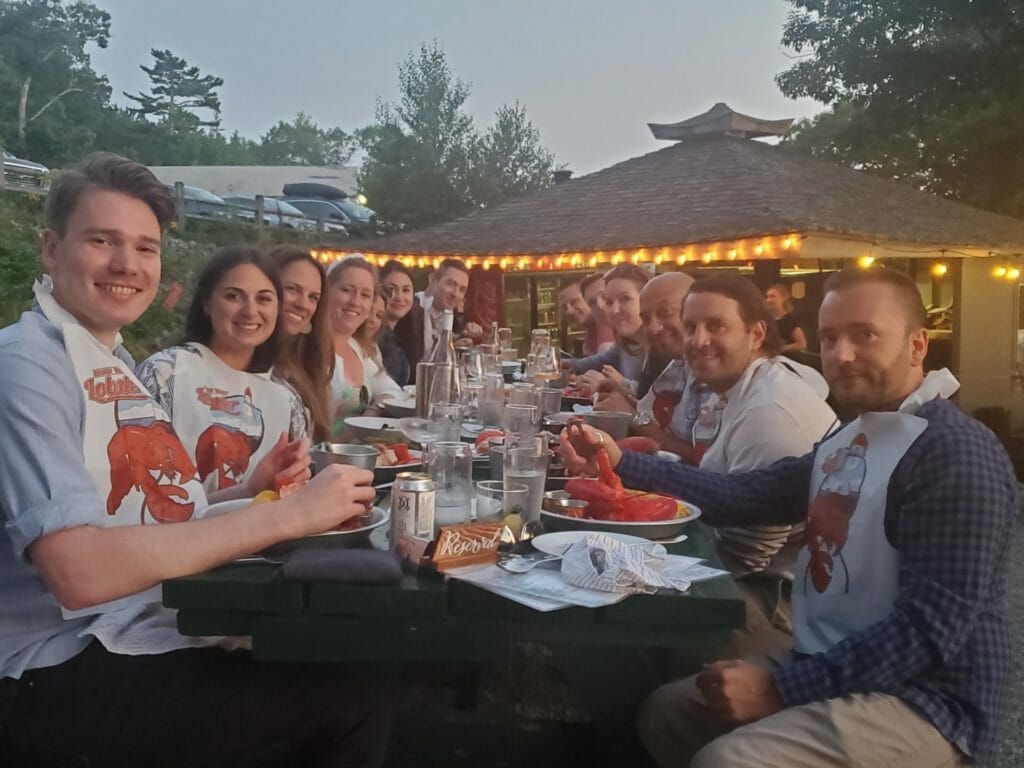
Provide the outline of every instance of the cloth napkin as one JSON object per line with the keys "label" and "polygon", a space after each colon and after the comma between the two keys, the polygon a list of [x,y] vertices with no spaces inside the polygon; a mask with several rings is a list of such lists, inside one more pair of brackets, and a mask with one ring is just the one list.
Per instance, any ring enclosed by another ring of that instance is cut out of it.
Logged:
{"label": "cloth napkin", "polygon": [[563,555],[561,573],[566,582],[575,586],[608,592],[632,594],[642,593],[651,594],[662,588],[668,588],[686,591],[690,586],[690,582],[681,578],[665,578],[651,567],[664,557],[666,550],[662,545],[628,544],[602,534],[592,534],[573,544]]}
{"label": "cloth napkin", "polygon": [[364,549],[324,548],[298,549],[288,557],[281,568],[283,578],[290,580],[306,580],[332,581],[363,584],[395,584],[401,580],[402,568],[395,553]]}

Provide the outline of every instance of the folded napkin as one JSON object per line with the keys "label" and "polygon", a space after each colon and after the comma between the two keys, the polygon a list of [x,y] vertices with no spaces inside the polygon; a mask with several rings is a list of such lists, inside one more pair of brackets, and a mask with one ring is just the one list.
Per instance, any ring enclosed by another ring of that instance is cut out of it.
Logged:
{"label": "folded napkin", "polygon": [[283,578],[294,580],[312,580],[333,581],[364,584],[393,584],[401,581],[402,571],[398,558],[394,553],[366,549],[308,548],[295,551],[286,559],[281,569]]}
{"label": "folded napkin", "polygon": [[592,534],[573,544],[563,555],[561,573],[566,582],[575,586],[608,592],[632,594],[643,593],[652,594],[662,587],[686,591],[691,583],[683,578],[666,578],[650,567],[661,560],[667,552],[663,546],[646,544],[629,544],[602,534]]}

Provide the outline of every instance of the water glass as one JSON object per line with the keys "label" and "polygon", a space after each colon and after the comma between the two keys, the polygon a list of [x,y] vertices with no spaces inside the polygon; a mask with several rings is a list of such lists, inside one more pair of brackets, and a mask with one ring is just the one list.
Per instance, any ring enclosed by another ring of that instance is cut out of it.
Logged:
{"label": "water glass", "polygon": [[478,419],[484,426],[500,426],[502,423],[505,400],[504,377],[499,374],[485,374],[483,382],[483,387],[478,396]]}
{"label": "water glass", "polygon": [[476,487],[476,521],[481,522],[490,522],[503,520],[507,516],[511,514],[523,515],[527,505],[529,489],[526,485],[519,483],[506,483],[502,481],[486,480],[477,482]]}
{"label": "water glass", "polygon": [[484,388],[484,384],[479,381],[473,381],[466,384],[462,394],[463,413],[465,421],[478,422],[479,418],[480,396]]}
{"label": "water glass", "polygon": [[507,436],[504,458],[503,473],[503,481],[527,485],[529,491],[523,515],[523,522],[538,521],[540,517],[549,459],[549,451],[546,439],[534,436]]}
{"label": "water glass", "polygon": [[518,383],[512,385],[508,400],[509,404],[518,405],[537,405],[537,389],[533,384],[523,383]]}
{"label": "water glass", "polygon": [[438,403],[430,406],[430,412],[429,421],[433,424],[432,431],[438,435],[437,440],[448,442],[455,442],[461,439],[463,415],[463,405],[459,403]]}
{"label": "water glass", "polygon": [[546,387],[539,389],[537,398],[539,409],[539,416],[542,418],[552,413],[557,413],[561,411],[562,389]]}
{"label": "water glass", "polygon": [[510,404],[504,408],[502,427],[506,435],[518,435],[531,436],[536,434],[539,422],[538,409],[537,405]]}
{"label": "water glass", "polygon": [[425,445],[424,458],[424,471],[430,475],[435,484],[435,510],[434,535],[442,526],[462,524],[470,522],[473,496],[472,473],[472,445],[461,442],[436,442]]}

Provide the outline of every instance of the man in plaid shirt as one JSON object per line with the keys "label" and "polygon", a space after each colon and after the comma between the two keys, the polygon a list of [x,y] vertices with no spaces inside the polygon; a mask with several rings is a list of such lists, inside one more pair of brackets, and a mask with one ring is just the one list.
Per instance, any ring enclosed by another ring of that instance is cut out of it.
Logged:
{"label": "man in plaid shirt", "polygon": [[[808,548],[799,566],[793,595],[795,651],[777,657],[717,662],[697,676],[663,686],[646,701],[639,717],[643,743],[660,766],[959,766],[991,757],[1001,696],[1009,669],[1009,644],[1003,600],[1008,545],[1018,508],[1017,483],[1008,457],[992,433],[944,399],[957,387],[949,372],[923,373],[927,336],[920,297],[913,282],[898,273],[876,270],[836,274],[828,283],[819,316],[823,371],[835,399],[861,416],[807,456],[780,460],[766,469],[727,477],[618,450],[608,437],[587,426],[582,437],[563,436],[564,459],[575,470],[594,470],[582,443],[603,444],[625,485],[684,497],[702,507],[705,521],[716,526],[780,524],[808,520]],[[883,481],[873,493],[864,482],[866,467]]]}

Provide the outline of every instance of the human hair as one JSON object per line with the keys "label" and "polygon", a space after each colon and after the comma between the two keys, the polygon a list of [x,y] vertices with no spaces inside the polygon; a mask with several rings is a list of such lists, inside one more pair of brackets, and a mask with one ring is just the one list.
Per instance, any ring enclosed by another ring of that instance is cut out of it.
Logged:
{"label": "human hair", "polygon": [[334,286],[340,278],[344,271],[351,268],[358,268],[369,272],[373,279],[375,296],[380,294],[379,283],[377,268],[366,259],[362,254],[356,253],[350,253],[341,259],[336,261],[331,264],[326,273],[329,286]]}
{"label": "human hair", "polygon": [[911,278],[903,273],[881,267],[874,267],[867,269],[846,269],[832,274],[824,283],[824,293],[835,292],[839,293],[864,284],[882,284],[891,287],[902,305],[908,325],[908,331],[916,331],[927,327],[927,316],[919,290]]}
{"label": "human hair", "polygon": [[691,287],[688,296],[703,293],[714,293],[733,300],[738,304],[741,320],[749,327],[760,321],[765,324],[765,337],[760,350],[772,358],[780,353],[784,344],[775,322],[760,290],[753,282],[738,274],[732,273],[720,273],[699,279]]}
{"label": "human hair", "polygon": [[792,311],[792,303],[790,291],[783,283],[774,283],[768,287],[764,293],[774,290],[782,297],[784,311],[788,313]]}
{"label": "human hair", "polygon": [[462,260],[453,258],[448,258],[441,261],[437,269],[431,274],[431,278],[438,279],[450,268],[459,270],[469,276],[469,271],[466,265]]}
{"label": "human hair", "polygon": [[636,265],[623,263],[613,267],[604,274],[605,284],[617,279],[626,279],[636,284],[638,291],[647,283],[650,278],[648,272]]}
{"label": "human hair", "polygon": [[51,184],[45,203],[45,225],[62,237],[66,234],[68,221],[85,193],[92,189],[118,192],[142,201],[151,209],[159,223],[162,234],[175,218],[175,202],[168,190],[148,168],[127,158],[109,152],[95,152],[88,155],[75,166],[61,173]]}
{"label": "human hair", "polygon": [[580,289],[581,293],[585,294],[588,288],[599,280],[604,280],[604,274],[599,272],[583,277],[580,281]]}
{"label": "human hair", "polygon": [[412,273],[404,264],[396,260],[388,260],[379,272],[379,278],[381,282],[389,275],[396,272],[403,274],[409,278],[410,282],[416,284]]}
{"label": "human hair", "polygon": [[[366,325],[369,320],[369,314],[367,318],[357,329],[353,335],[354,338],[368,356],[376,362],[382,368],[384,367],[381,353],[377,343],[377,339],[383,327],[384,319],[382,318],[376,333],[371,336]],[[384,301],[386,306],[386,299],[381,291],[375,291],[370,313],[373,314],[373,305],[378,300]]]}
{"label": "human hair", "polygon": [[291,384],[309,410],[311,417],[313,438],[317,441],[328,440],[331,429],[331,419],[329,389],[335,362],[326,293],[327,287],[326,273],[322,264],[310,254],[309,249],[289,244],[281,244],[270,250],[269,255],[281,274],[288,265],[298,262],[310,263],[317,270],[321,281],[321,297],[310,321],[311,329],[309,333],[302,333],[290,338],[282,337],[277,361],[274,366],[276,374]]}
{"label": "human hair", "polygon": [[261,249],[246,245],[224,247],[213,254],[199,274],[192,301],[187,314],[185,324],[184,341],[210,345],[213,334],[212,322],[207,308],[216,287],[228,272],[238,266],[248,264],[254,265],[271,281],[278,299],[278,320],[270,337],[255,349],[246,372],[266,372],[276,363],[281,333],[280,315],[283,298],[283,292],[278,270],[274,262]]}
{"label": "human hair", "polygon": [[559,283],[557,290],[558,293],[568,290],[574,287],[578,287],[582,294],[582,285],[584,281],[584,276],[577,275],[575,276],[571,276],[564,279]]}

